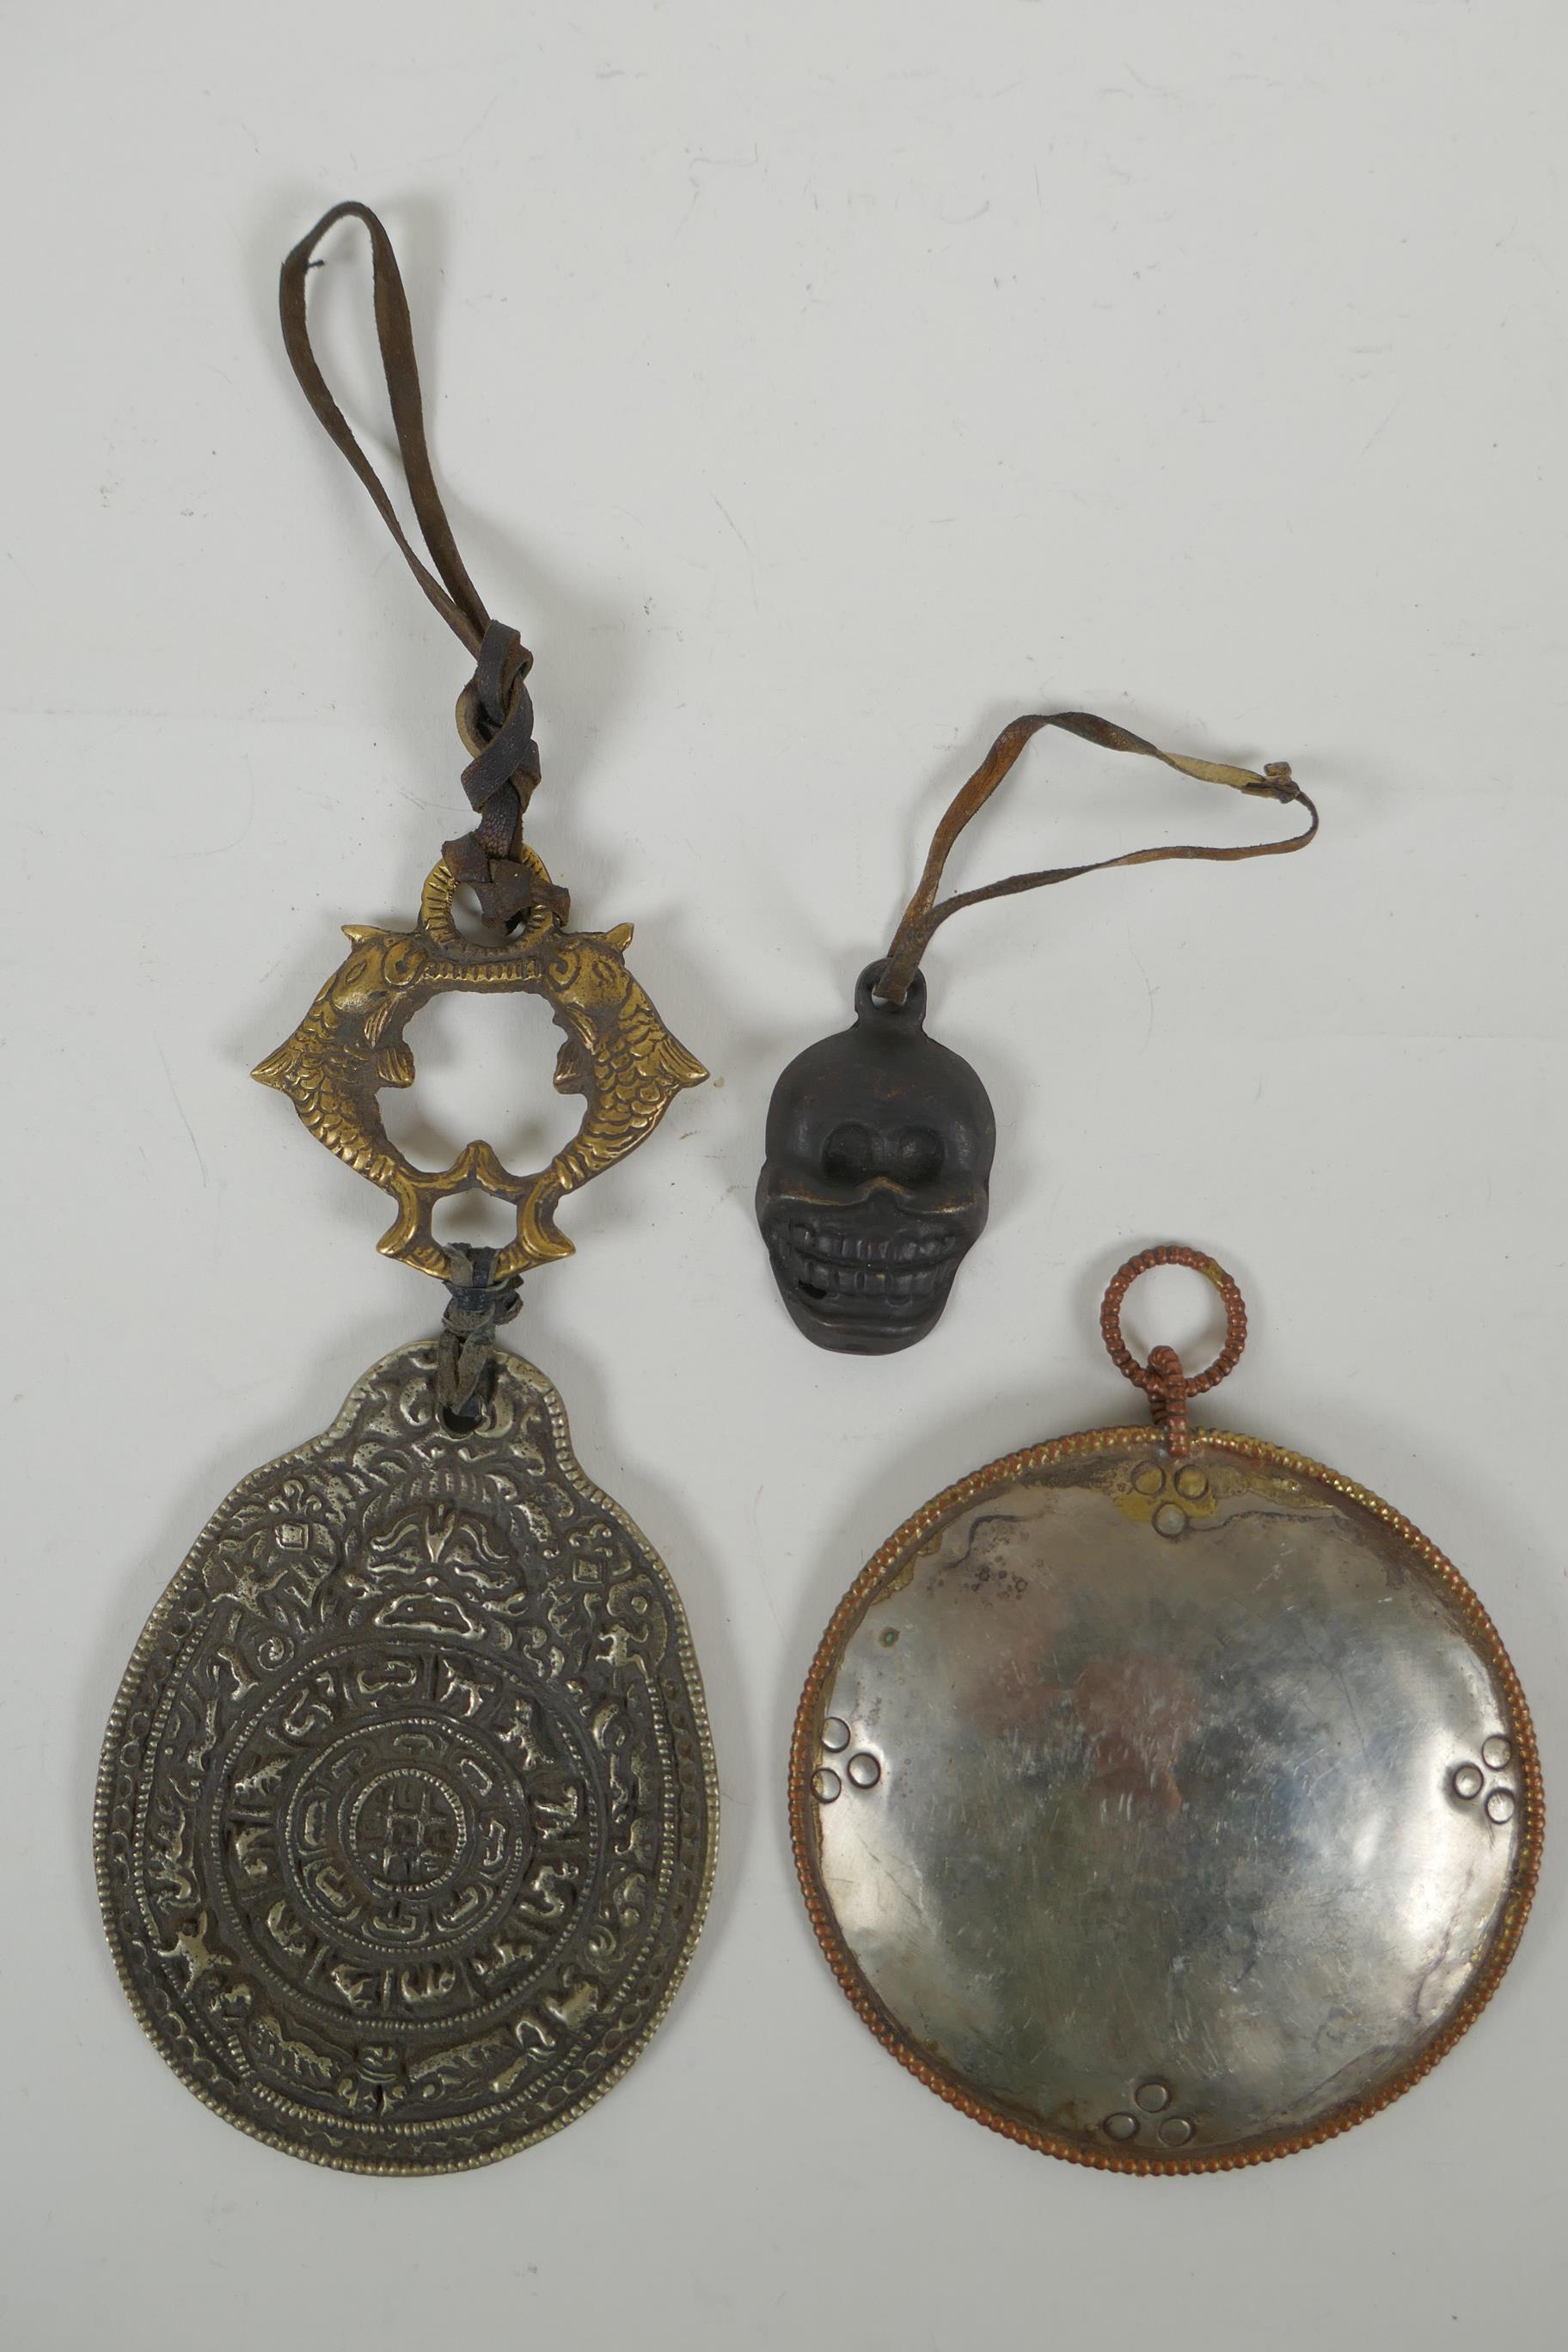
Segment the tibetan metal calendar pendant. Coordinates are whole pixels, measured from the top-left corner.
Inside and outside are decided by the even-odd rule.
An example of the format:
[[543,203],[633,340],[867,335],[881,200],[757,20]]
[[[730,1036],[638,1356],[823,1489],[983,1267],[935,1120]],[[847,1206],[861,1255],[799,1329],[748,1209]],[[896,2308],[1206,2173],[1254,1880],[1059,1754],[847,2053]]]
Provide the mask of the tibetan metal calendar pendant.
[[[1038,1445],[965,1477],[891,1535],[842,1602],[812,1666],[797,1719],[789,1780],[794,1843],[807,1908],[835,1974],[867,2023],[918,2078],[972,2117],[1034,2148],[1105,2170],[1212,2172],[1300,2150],[1369,2116],[1407,2089],[1452,2047],[1491,1996],[1520,1937],[1538,1872],[1544,1814],[1535,1739],[1519,1680],[1481,1603],[1449,1562],[1395,1510],[1336,1473],[1257,1439],[1189,1427],[1185,1402],[1229,1370],[1246,1335],[1240,1296],[1211,1260],[1173,1245],[1131,1261],[1107,1294],[1104,1327],[1115,1360],[1152,1397],[1154,1427],[1102,1429]],[[1223,1294],[1231,1330],[1217,1364],[1187,1384],[1169,1349],[1137,1365],[1121,1339],[1120,1301],[1139,1271],[1173,1260],[1198,1267]]]
[[302,2158],[362,2172],[430,2173],[482,2165],[551,2134],[601,2095],[631,2063],[667,2009],[698,1934],[708,1893],[716,1785],[702,1695],[679,1600],[664,1565],[622,1511],[583,1475],[555,1389],[520,1357],[497,1351],[484,1425],[462,1435],[437,1410],[435,1350],[426,1345],[391,1354],[359,1381],[330,1432],[245,1479],[210,1521],[147,1624],[115,1704],[103,1755],[97,1818],[103,1914],[124,1986],[147,2032],[187,2084],[235,2125]]
[[[465,2169],[517,2151],[566,2126],[625,2073],[663,2017],[687,1964],[707,1906],[718,1791],[701,1686],[679,1600],[665,1566],[621,1510],[583,1475],[555,1389],[497,1337],[519,1310],[521,1279],[574,1254],[556,1217],[567,1197],[636,1150],[705,1069],[668,1029],[626,961],[631,925],[582,931],[522,825],[541,771],[521,638],[483,606],[458,554],[429,463],[408,307],[390,238],[375,214],[352,202],[333,207],[284,260],[279,298],[285,348],[313,412],[365,486],[424,593],[475,662],[456,709],[475,830],[445,844],[409,928],[347,924],[349,951],[254,1077],[289,1098],[308,1132],[394,1202],[382,1254],[446,1286],[439,1339],[387,1356],[358,1381],[331,1430],[244,1479],[209,1522],[146,1625],[112,1708],[99,1780],[94,1837],[104,1922],[123,1985],[151,2040],[205,2103],[257,2138],[321,2165],[386,2175]],[[442,1170],[416,1165],[388,1137],[378,1097],[416,1080],[408,1024],[434,998],[450,992],[539,996],[563,1034],[553,1083],[584,1103],[576,1134],[541,1169],[514,1171],[476,1137]],[[351,217],[370,235],[378,341],[423,561],[321,373],[309,336],[306,288],[321,239]],[[502,1204],[502,1244],[448,1245],[435,1219],[473,1192]]]

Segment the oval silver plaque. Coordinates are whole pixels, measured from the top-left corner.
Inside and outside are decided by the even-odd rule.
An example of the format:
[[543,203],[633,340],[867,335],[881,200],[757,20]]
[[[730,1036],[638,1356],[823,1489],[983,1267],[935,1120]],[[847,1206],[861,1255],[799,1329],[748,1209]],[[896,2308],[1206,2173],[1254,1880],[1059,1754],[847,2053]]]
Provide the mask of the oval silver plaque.
[[458,1434],[437,1412],[434,1349],[420,1346],[388,1356],[361,1378],[331,1431],[248,1476],[218,1508],[146,1625],[108,1727],[99,1791],[96,1838],[104,1921],[125,1988],[147,2032],[187,2084],[233,2124],[300,2157],[351,2170],[412,2174],[465,2168],[514,2152],[568,2123],[623,2074],[665,2014],[701,1925],[711,1870],[717,1788],[701,1687],[679,1596],[662,1561],[575,1462],[559,1395],[534,1366],[498,1350],[485,1423]]
[[889,1539],[846,1598],[823,1641],[801,1702],[790,1776],[795,1854],[812,1921],[843,1989],[891,2052],[951,2104],[1030,2147],[1099,2168],[1163,2172],[1221,2169],[1298,2150],[1362,2120],[1406,2089],[1449,2049],[1489,1998],[1520,1936],[1538,1868],[1543,1811],[1535,1741],[1519,1681],[1480,1602],[1442,1555],[1386,1504],[1316,1464],[1242,1436],[1194,1431],[1175,1456],[1151,1428],[1064,1438],[991,1465],[936,1498]]

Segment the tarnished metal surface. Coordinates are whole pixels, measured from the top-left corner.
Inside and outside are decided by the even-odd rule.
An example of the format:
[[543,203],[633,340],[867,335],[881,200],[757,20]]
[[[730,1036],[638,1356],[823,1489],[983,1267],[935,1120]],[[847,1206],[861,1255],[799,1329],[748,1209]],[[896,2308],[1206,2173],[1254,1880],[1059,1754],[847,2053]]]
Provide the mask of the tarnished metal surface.
[[1385,1506],[1313,1465],[1247,1440],[1203,1432],[1177,1460],[1149,1430],[1067,1439],[980,1473],[921,1512],[879,1553],[829,1629],[803,1700],[792,1770],[792,1806],[803,1885],[829,1958],[863,2014],[908,2065],[967,2112],[1052,2153],[1141,2170],[1209,2168],[1289,2152],[1358,2120],[1412,2083],[1458,2035],[1488,1997],[1522,1926],[1537,1864],[1542,1815],[1533,1735],[1517,1680],[1480,1605],[1442,1556]]
[[873,964],[859,975],[853,1027],[808,1047],[783,1071],[771,1097],[755,1210],[780,1293],[797,1328],[819,1345],[837,1352],[888,1353],[912,1344],[932,1328],[944,1309],[959,1265],[985,1224],[995,1135],[993,1109],[980,1077],[965,1060],[924,1033],[925,983],[918,974],[900,1005],[883,1003],[875,992],[881,967]]
[[559,1396],[533,1366],[500,1352],[483,1427],[458,1436],[437,1417],[432,1348],[389,1355],[357,1383],[331,1431],[247,1477],[218,1509],[150,1620],[124,1680],[106,1738],[96,1818],[105,1925],[127,1990],[148,2032],[189,2086],[233,2123],[301,2157],[361,2171],[421,2172],[467,2168],[511,2152],[566,2124],[623,2073],[664,2014],[699,1931],[710,1881],[716,1791],[703,1696],[679,1598],[661,1562],[617,1507],[587,1482],[573,1456]]
[[[333,1153],[395,1198],[399,1214],[378,1245],[383,1253],[444,1279],[449,1255],[431,1234],[432,1211],[448,1195],[479,1189],[516,1207],[517,1236],[497,1254],[499,1281],[571,1253],[573,1244],[554,1226],[554,1211],[564,1195],[603,1172],[647,1139],[681,1088],[700,1084],[708,1073],[671,1034],[623,960],[632,927],[588,934],[562,929],[548,900],[549,877],[536,855],[525,852],[542,902],[517,935],[492,944],[466,939],[452,919],[457,877],[443,860],[426,881],[418,922],[407,932],[346,925],[352,950],[290,1036],[253,1071],[258,1080],[289,1095],[305,1125]],[[471,1141],[445,1172],[421,1171],[388,1140],[376,1097],[382,1088],[411,1086],[416,1066],[403,1033],[410,1017],[432,997],[450,991],[534,993],[545,999],[565,1036],[553,1076],[557,1091],[584,1095],[587,1106],[580,1130],[542,1171],[519,1177],[507,1171],[488,1142]]]

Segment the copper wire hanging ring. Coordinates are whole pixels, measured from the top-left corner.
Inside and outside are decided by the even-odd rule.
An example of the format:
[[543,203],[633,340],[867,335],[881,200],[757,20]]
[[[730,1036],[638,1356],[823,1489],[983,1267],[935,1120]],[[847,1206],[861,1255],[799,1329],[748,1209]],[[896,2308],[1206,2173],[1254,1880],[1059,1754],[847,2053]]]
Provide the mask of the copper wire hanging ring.
[[[1180,1425],[1184,1437],[1186,1401],[1212,1390],[1234,1369],[1246,1345],[1247,1323],[1245,1303],[1234,1279],[1209,1255],[1186,1244],[1166,1244],[1149,1248],[1123,1263],[1107,1287],[1100,1311],[1100,1329],[1109,1354],[1124,1377],[1149,1395],[1156,1419]],[[1162,1347],[1152,1351],[1148,1363],[1141,1365],[1127,1347],[1121,1328],[1121,1307],[1129,1288],[1142,1275],[1157,1266],[1179,1264],[1201,1274],[1217,1292],[1226,1309],[1226,1337],[1221,1350],[1204,1372],[1184,1376],[1173,1350]]]

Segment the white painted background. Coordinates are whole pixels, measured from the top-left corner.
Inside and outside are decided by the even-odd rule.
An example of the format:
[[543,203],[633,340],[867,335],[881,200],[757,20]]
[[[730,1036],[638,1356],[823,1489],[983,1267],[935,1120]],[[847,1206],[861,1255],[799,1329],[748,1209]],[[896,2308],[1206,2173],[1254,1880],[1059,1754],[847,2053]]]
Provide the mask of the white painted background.
[[[0,496],[8,1140],[4,1832],[8,2339],[25,2352],[370,2352],[370,2347],[1391,2347],[1555,2341],[1565,2160],[1563,1879],[1550,1854],[1537,1916],[1494,2011],[1439,2074],[1335,2146],[1250,2176],[1146,2185],[1097,2179],[992,2139],[943,2109],[872,2044],[831,1984],[795,1896],[781,1804],[795,1691],[831,1605],[870,1549],[939,1483],[1026,1440],[1121,1414],[1093,1310],[1120,1257],[1152,1238],[1215,1249],[1246,1286],[1255,1339],[1225,1418],[1316,1453],[1388,1495],[1453,1552],[1498,1617],[1563,1786],[1563,112],[1568,39],[1552,0],[283,0],[257,8],[12,5],[0,30],[4,495]],[[433,1290],[372,1248],[383,1205],[310,1142],[250,1064],[286,1032],[338,953],[337,923],[411,911],[431,855],[460,814],[449,714],[460,658],[304,409],[280,357],[273,284],[283,250],[331,199],[384,208],[403,254],[426,366],[439,475],[493,608],[538,654],[536,836],[582,916],[638,924],[634,962],[674,1028],[713,1066],[637,1163],[568,1208],[581,1255],[531,1284],[517,1339],[559,1381],[586,1462],[646,1527],[682,1584],[707,1674],[725,1790],[709,1932],[674,2014],[613,2096],[553,2144],[482,2174],[403,2186],[289,2162],[206,2115],[142,2042],[96,1921],[87,1824],[98,1737],[134,1633],[207,1512],[246,1468],[330,1419],[376,1354],[428,1327]],[[931,959],[934,1026],[980,1065],[1003,1138],[992,1222],[938,1336],[896,1363],[811,1351],[787,1326],[750,1223],[763,1107],[787,1055],[842,1017],[916,870],[923,832],[996,726],[1016,709],[1094,708],[1185,749],[1252,761],[1289,757],[1324,809],[1308,857],[1109,877],[968,918]],[[963,877],[1283,820],[1047,737],[965,851]],[[551,1058],[523,1002],[425,1017],[426,1116],[446,1139],[517,1139]],[[372,405],[360,253],[335,249],[321,310],[357,415]],[[1198,1308],[1172,1276],[1134,1320],[1195,1343]]]

